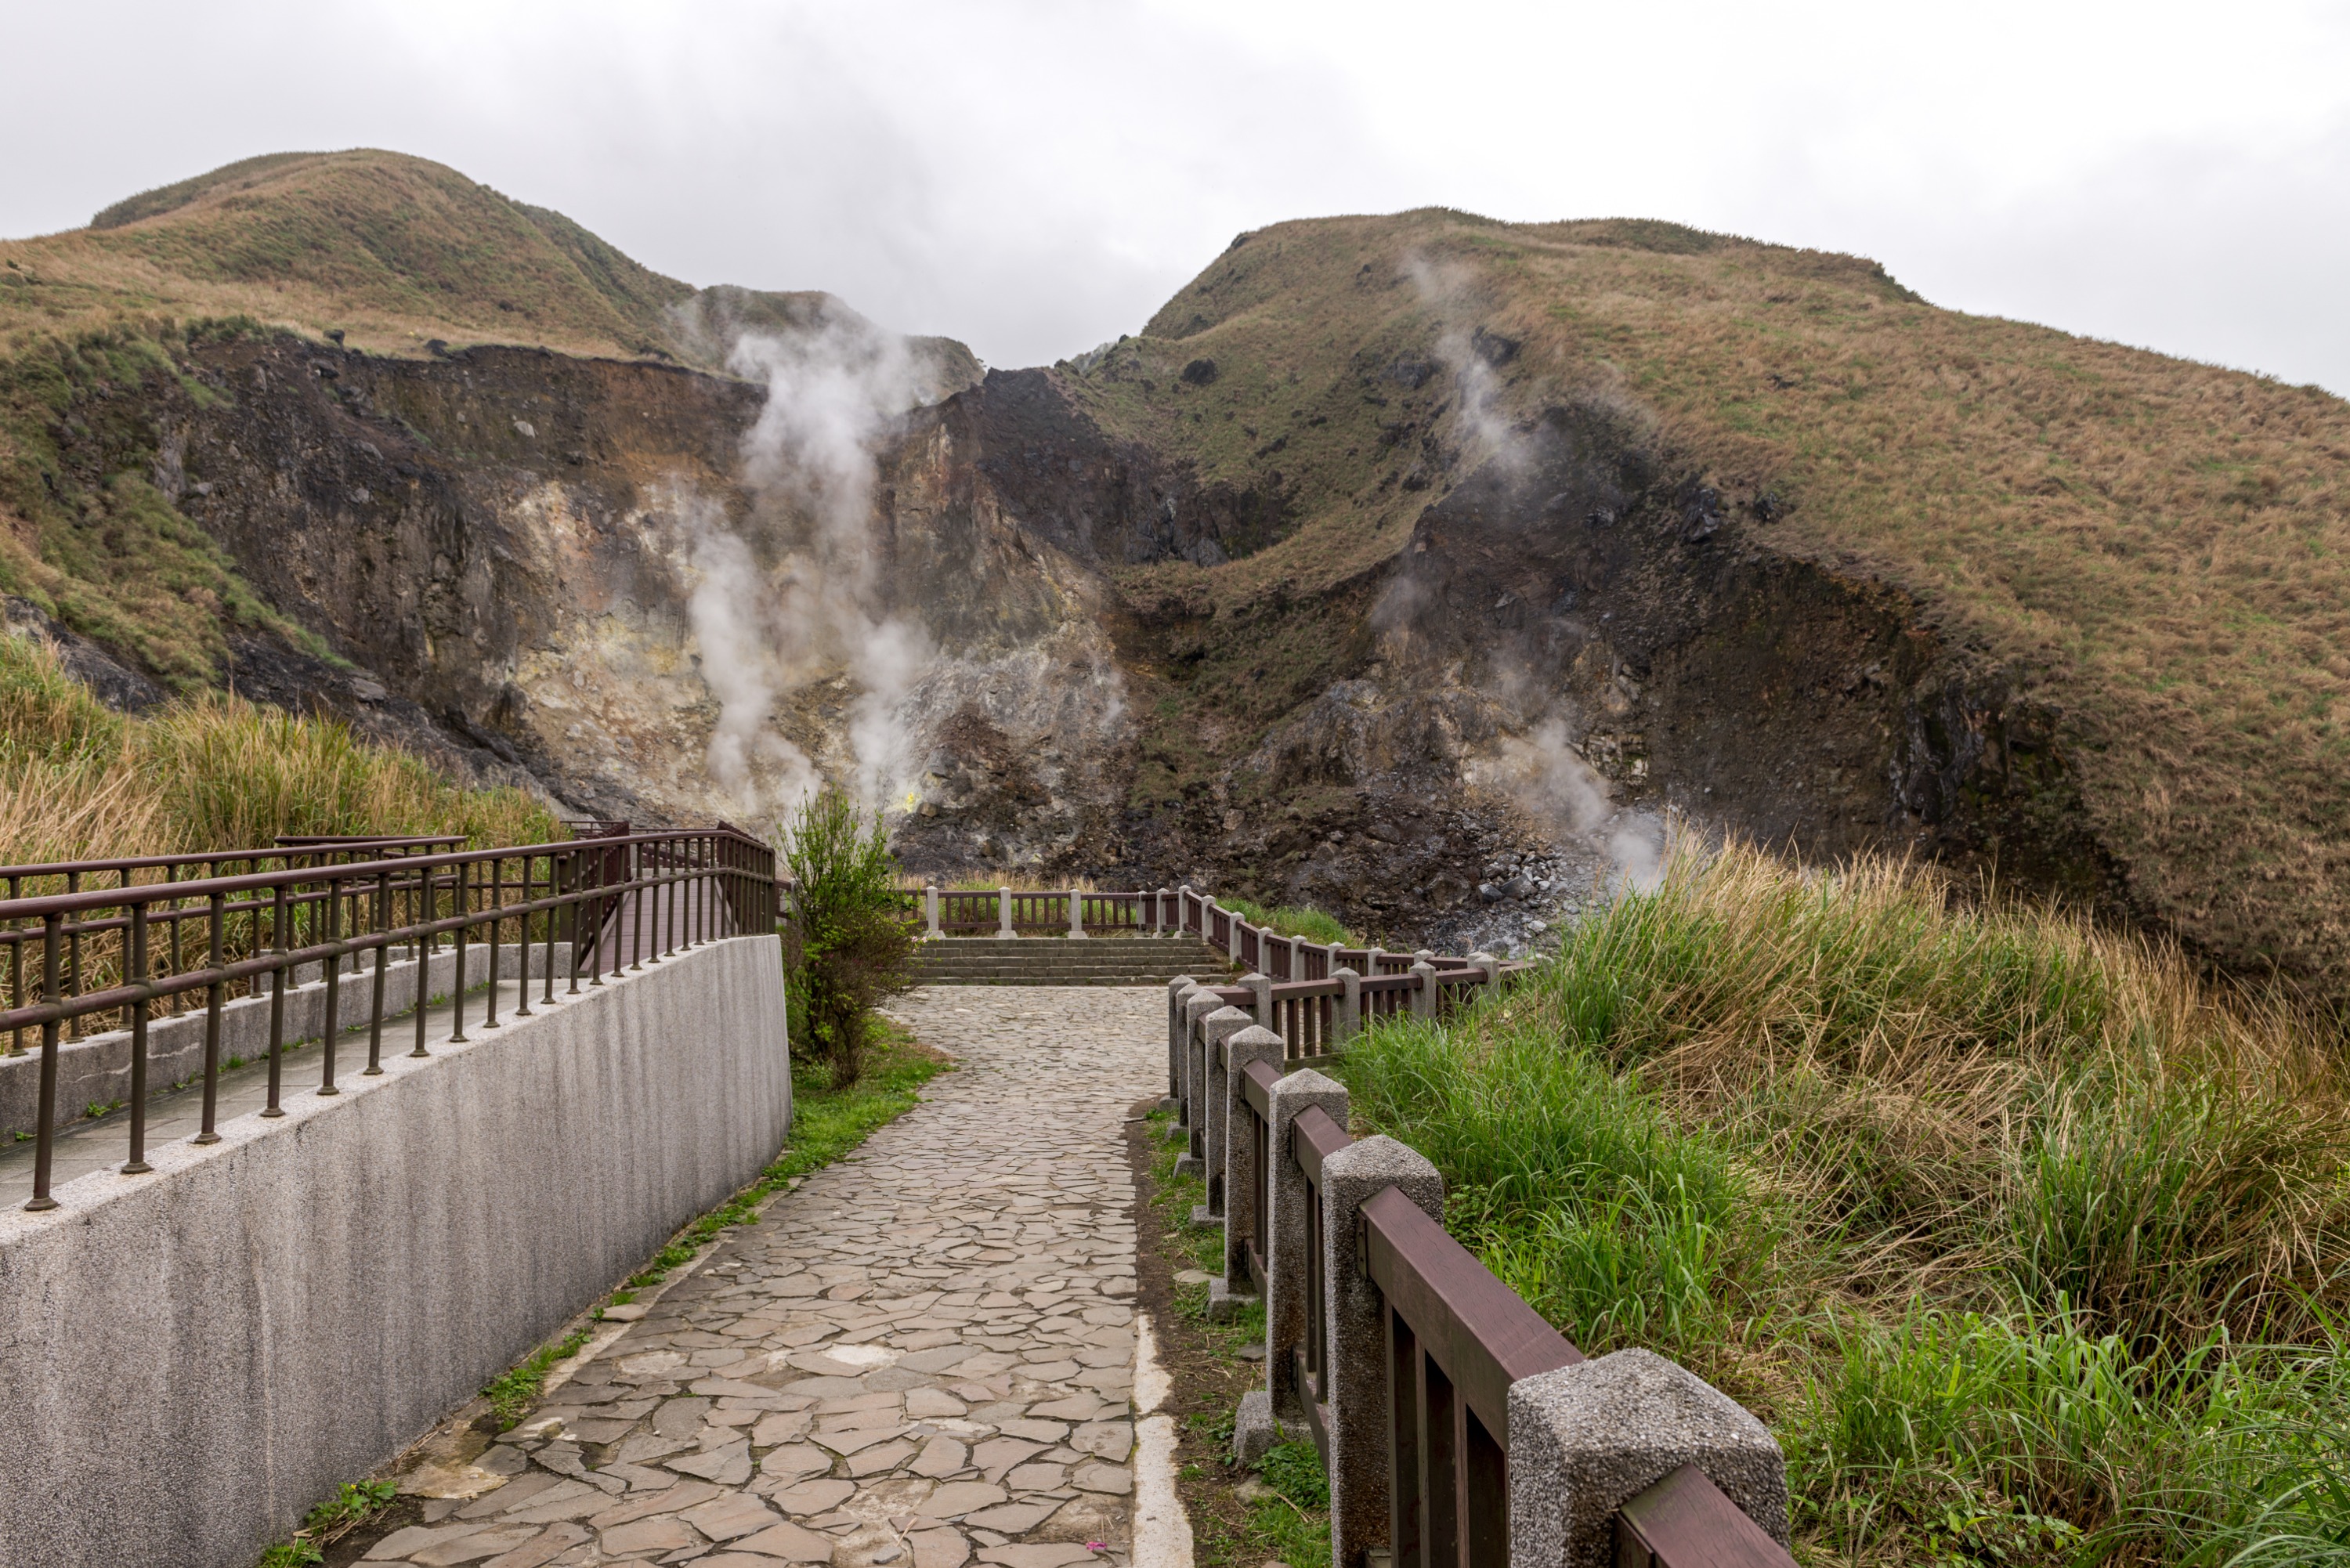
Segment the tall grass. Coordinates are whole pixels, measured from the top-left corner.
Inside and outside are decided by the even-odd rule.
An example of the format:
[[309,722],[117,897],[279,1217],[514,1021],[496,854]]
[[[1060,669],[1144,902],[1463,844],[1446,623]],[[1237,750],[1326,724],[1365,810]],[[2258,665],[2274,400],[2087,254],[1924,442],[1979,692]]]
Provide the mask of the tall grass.
[[563,834],[546,805],[516,789],[466,789],[409,753],[367,743],[338,722],[296,717],[220,694],[183,700],[146,719],[110,712],[65,671],[46,644],[0,635],[0,864],[264,846],[283,833],[463,833],[477,846],[546,842]]
[[1811,872],[1741,845],[1711,853],[1677,844],[1657,888],[1618,898],[1564,934],[1560,950],[1514,989],[1441,1024],[1399,1019],[1367,1033],[1344,1064],[1359,1121],[1421,1148],[1448,1177],[1451,1229],[1586,1349],[1640,1343],[1679,1356],[1765,1413],[1789,1449],[1799,1513],[1817,1550],[1903,1561],[2254,1562],[2350,1551],[2350,1381],[2338,1371],[2345,1272],[2350,1269],[2350,1109],[2333,1033],[2281,1002],[2210,983],[2176,952],[2056,910],[1973,895],[1923,867],[1876,859]]
[[1251,901],[1217,895],[1217,904],[1251,924],[1269,928],[1277,935],[1300,937],[1318,944],[1355,945],[1357,940],[1336,918],[1317,908],[1307,906],[1285,906],[1269,909]]

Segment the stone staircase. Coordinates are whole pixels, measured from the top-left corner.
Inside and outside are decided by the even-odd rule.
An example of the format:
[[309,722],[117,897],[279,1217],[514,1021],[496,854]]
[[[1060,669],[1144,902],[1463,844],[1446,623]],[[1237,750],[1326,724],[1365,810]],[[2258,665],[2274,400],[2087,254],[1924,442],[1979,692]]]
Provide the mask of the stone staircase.
[[950,938],[922,942],[916,958],[917,983],[930,985],[1164,985],[1179,974],[1204,980],[1233,973],[1226,955],[1193,937],[1175,938]]

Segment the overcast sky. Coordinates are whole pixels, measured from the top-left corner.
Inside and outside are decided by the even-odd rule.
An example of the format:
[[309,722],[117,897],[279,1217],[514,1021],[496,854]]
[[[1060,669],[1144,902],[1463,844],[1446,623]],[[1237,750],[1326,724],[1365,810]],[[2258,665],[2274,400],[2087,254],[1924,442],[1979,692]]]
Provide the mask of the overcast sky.
[[692,282],[832,290],[891,326],[962,337],[995,365],[1044,362],[1131,330],[1240,230],[1291,217],[1445,204],[1517,220],[1636,214],[1872,256],[1931,300],[2350,390],[2350,2],[1845,4],[1244,0],[661,5],[222,0],[0,0],[0,233],[15,237],[78,225],[109,201],[260,151],[376,145],[439,159],[515,196],[559,208],[649,265]]

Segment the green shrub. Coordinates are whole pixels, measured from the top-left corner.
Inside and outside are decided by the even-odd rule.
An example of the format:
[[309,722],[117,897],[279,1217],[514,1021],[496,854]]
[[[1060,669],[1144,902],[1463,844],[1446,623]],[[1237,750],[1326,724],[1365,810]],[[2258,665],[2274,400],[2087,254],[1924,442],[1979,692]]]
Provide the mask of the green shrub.
[[810,1045],[829,1059],[835,1086],[845,1087],[858,1081],[873,1008],[910,987],[918,928],[908,920],[880,812],[875,811],[868,824],[843,792],[828,787],[806,800],[786,826],[783,858],[793,884],[785,954],[790,986],[799,992]]

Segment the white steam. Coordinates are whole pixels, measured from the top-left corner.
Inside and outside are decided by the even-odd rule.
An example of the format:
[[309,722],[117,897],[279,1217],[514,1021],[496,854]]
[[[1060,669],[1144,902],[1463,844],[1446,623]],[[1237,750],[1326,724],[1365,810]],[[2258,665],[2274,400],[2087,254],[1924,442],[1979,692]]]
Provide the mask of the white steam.
[[1566,721],[1555,715],[1539,722],[1524,736],[1504,736],[1489,763],[1478,770],[1478,781],[1503,793],[1557,841],[1578,843],[1604,856],[1614,867],[1622,884],[1643,889],[1653,887],[1660,875],[1662,843],[1653,823],[1615,804],[1606,781],[1573,746]]
[[1502,339],[1486,335],[1474,317],[1479,304],[1474,274],[1458,265],[1432,262],[1416,251],[1405,258],[1404,268],[1420,298],[1439,321],[1435,354],[1452,376],[1459,401],[1455,429],[1461,435],[1464,453],[1472,460],[1492,458],[1515,467],[1526,457],[1526,444],[1501,410],[1501,382],[1482,344],[1498,344]]
[[903,338],[852,317],[826,319],[788,337],[747,332],[733,342],[727,363],[736,374],[765,380],[769,393],[759,419],[742,442],[743,477],[754,499],[751,537],[716,505],[684,487],[672,487],[666,499],[693,583],[687,605],[704,681],[721,709],[705,755],[711,779],[746,815],[764,819],[787,810],[821,781],[817,764],[774,727],[777,705],[816,682],[844,675],[853,688],[846,732],[850,755],[836,765],[867,807],[894,805],[913,772],[912,739],[901,712],[934,654],[925,631],[881,608],[876,506],[878,452],[899,417],[920,399],[929,379]]

